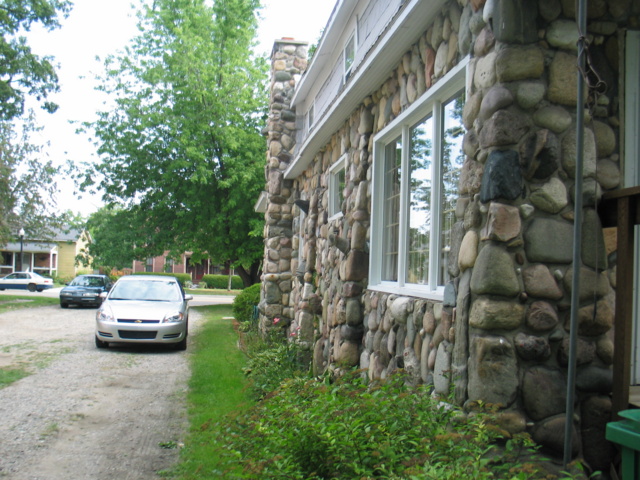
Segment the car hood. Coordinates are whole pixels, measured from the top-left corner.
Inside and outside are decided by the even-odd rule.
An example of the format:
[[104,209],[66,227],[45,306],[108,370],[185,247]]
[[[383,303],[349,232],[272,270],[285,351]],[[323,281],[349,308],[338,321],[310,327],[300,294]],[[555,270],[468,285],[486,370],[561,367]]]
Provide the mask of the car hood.
[[102,307],[103,310],[110,308],[115,318],[122,319],[149,320],[162,320],[166,314],[185,310],[184,302],[153,301],[107,300]]
[[66,293],[87,293],[85,292],[98,293],[104,291],[104,287],[79,286],[66,286],[60,291]]

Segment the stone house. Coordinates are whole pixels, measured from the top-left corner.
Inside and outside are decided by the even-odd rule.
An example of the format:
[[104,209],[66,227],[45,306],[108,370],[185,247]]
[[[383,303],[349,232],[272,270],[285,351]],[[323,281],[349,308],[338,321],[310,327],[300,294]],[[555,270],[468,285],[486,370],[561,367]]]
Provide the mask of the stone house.
[[[608,470],[613,448],[603,447],[605,427],[612,416],[614,326],[617,280],[616,230],[606,229],[600,213],[610,192],[640,185],[640,20],[640,7],[635,0],[588,1],[586,36],[589,42],[583,127],[578,135],[578,27],[574,0],[342,0],[337,3],[311,62],[307,62],[307,43],[288,39],[276,40],[272,53],[271,107],[267,128],[266,190],[261,201],[266,217],[261,321],[264,328],[285,325],[287,335],[308,347],[314,372],[338,375],[345,369],[361,368],[373,379],[383,378],[402,368],[417,383],[432,384],[435,395],[452,396],[460,406],[479,401],[500,405],[500,421],[511,433],[527,431],[548,450],[562,457],[567,413],[567,386],[571,350],[576,353],[572,456],[582,456],[593,470]],[[624,378],[627,405],[630,384],[640,382],[636,359],[625,359],[633,378]],[[575,189],[580,197],[581,241],[574,243]],[[638,272],[637,257],[621,262]],[[576,181],[576,165],[583,163],[581,182]],[[578,321],[572,337],[569,326],[572,316]],[[582,253],[574,265],[576,243]],[[579,155],[578,140],[584,143],[583,155]]]

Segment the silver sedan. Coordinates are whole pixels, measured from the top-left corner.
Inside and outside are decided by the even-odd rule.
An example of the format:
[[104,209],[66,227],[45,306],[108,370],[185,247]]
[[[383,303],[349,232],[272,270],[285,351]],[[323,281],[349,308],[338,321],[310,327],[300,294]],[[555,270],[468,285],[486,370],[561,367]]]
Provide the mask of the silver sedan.
[[109,343],[143,343],[172,344],[176,350],[185,350],[187,345],[189,307],[188,303],[193,297],[186,294],[175,277],[165,276],[130,275],[122,277],[116,282],[110,292],[101,294],[105,300],[96,315],[95,343],[98,348],[108,347]]

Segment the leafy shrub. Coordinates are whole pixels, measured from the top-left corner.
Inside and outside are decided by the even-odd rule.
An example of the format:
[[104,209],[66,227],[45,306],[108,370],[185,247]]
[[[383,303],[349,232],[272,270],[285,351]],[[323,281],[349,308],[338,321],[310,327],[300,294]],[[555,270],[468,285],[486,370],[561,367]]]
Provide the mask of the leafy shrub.
[[[229,280],[228,275],[213,275],[207,274],[202,277],[202,281],[211,289],[221,289],[225,290],[228,288]],[[242,280],[238,275],[232,276],[231,289],[234,290],[242,290],[244,287]]]
[[303,480],[340,479],[370,479],[441,480],[538,479],[547,478],[535,454],[530,438],[525,433],[506,440],[507,434],[492,425],[487,414],[464,415],[461,411],[433,398],[426,386],[408,387],[401,375],[368,385],[356,374],[334,384],[330,384],[299,378],[291,380],[252,409],[212,426],[211,438],[218,438],[213,455],[218,457],[220,479],[282,478]]
[[253,349],[250,349],[247,353],[249,357],[246,366],[243,370],[248,379],[253,396],[256,400],[260,400],[279,388],[284,381],[305,375],[301,369],[298,361],[300,347],[295,343],[289,342],[285,342],[268,346],[265,343],[265,348],[261,349],[256,349],[255,344]]
[[73,280],[76,277],[66,275],[64,276],[59,276],[57,275],[53,277],[55,283],[65,285]]
[[253,319],[254,311],[254,307],[257,306],[260,300],[260,294],[261,284],[255,284],[243,290],[234,298],[232,308],[234,316],[238,322],[251,322]]

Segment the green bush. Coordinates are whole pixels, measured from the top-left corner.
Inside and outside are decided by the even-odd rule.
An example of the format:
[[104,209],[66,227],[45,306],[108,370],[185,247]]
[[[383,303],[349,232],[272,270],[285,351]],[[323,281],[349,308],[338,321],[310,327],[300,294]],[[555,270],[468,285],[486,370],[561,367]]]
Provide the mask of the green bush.
[[53,277],[53,279],[55,283],[65,285],[70,282],[76,277],[72,276],[59,276],[57,275]]
[[[207,274],[202,277],[202,282],[206,283],[208,289],[221,289],[225,290],[228,288],[229,280],[228,275],[213,275]],[[238,275],[232,276],[231,289],[234,290],[242,290],[244,286],[242,280]]]
[[353,479],[458,480],[533,479],[548,478],[541,472],[540,459],[533,460],[535,451],[528,435],[520,434],[507,440],[507,434],[492,425],[489,414],[483,413],[469,415],[432,397],[427,386],[408,387],[401,374],[386,381],[367,384],[358,373],[332,385],[298,378],[286,383],[277,391],[248,411],[212,426],[211,437],[218,440],[211,454],[219,459],[217,474],[226,479],[283,478],[292,480]]
[[246,366],[243,370],[250,383],[250,386],[254,399],[259,400],[265,397],[272,392],[277,390],[283,382],[295,378],[300,377],[304,375],[299,362],[299,356],[300,348],[297,343],[287,342],[271,345],[264,344],[266,348],[261,350],[255,351],[255,345],[253,351],[246,352],[249,356]]
[[175,273],[167,273],[141,272],[137,272],[133,275],[145,275],[164,276],[168,276],[175,277],[184,288],[186,282],[191,281],[191,274]]
[[243,290],[234,298],[232,308],[234,316],[238,322],[251,322],[253,319],[254,311],[254,307],[257,306],[260,300],[260,294],[261,284],[255,284]]

